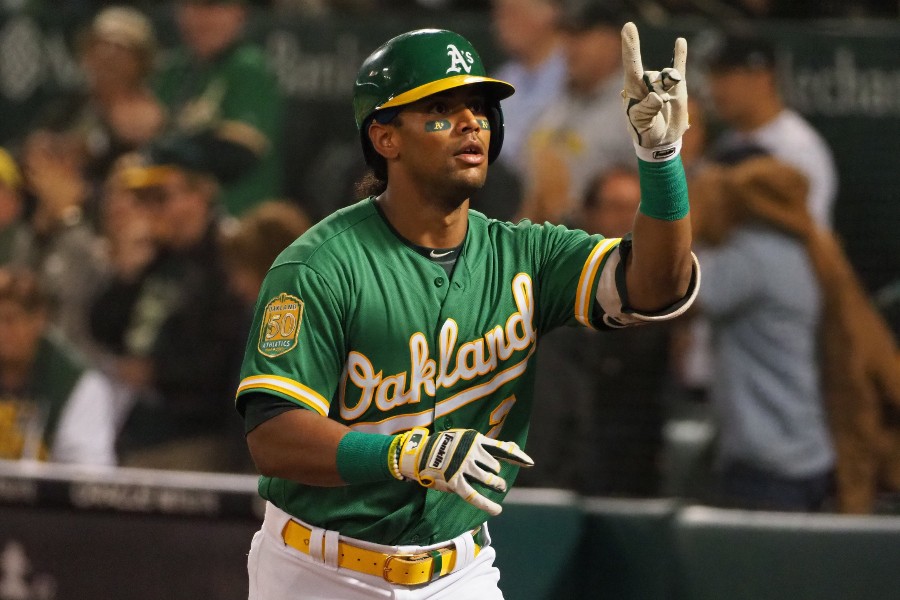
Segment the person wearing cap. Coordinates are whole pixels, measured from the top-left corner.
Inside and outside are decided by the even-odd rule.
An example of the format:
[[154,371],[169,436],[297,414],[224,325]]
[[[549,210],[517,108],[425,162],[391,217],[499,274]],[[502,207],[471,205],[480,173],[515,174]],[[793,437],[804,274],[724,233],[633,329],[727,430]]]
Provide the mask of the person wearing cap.
[[121,419],[124,403],[109,379],[86,363],[78,352],[52,328],[49,317],[51,300],[35,273],[26,269],[5,266],[0,268],[0,459],[46,461],[110,466],[116,464],[115,445],[116,428]]
[[748,145],[759,146],[778,158],[800,170],[810,182],[807,202],[810,213],[820,226],[832,227],[833,209],[838,187],[838,173],[831,149],[818,131],[796,111],[786,106],[779,89],[775,49],[772,44],[757,34],[726,35],[714,49],[707,60],[710,94],[716,115],[728,128],[715,140],[711,151],[715,153]]
[[180,136],[188,140],[206,154],[209,162],[222,186],[222,205],[229,214],[238,216],[250,207],[267,199],[282,196],[283,169],[280,136],[283,119],[281,91],[261,47],[243,37],[250,9],[249,2],[237,0],[179,0],[175,4],[175,20],[181,40],[157,75],[153,89],[168,111],[167,137]]
[[615,165],[632,160],[631,138],[627,129],[621,126],[621,98],[622,65],[618,27],[626,20],[624,7],[613,0],[581,0],[567,2],[561,21],[566,62],[566,85],[562,94],[534,125],[527,147],[529,165],[525,183],[525,197],[520,216],[539,222],[570,223],[576,216],[593,175]]
[[243,320],[241,305],[229,290],[218,244],[220,221],[217,199],[219,187],[202,152],[176,139],[155,141],[136,161],[122,161],[121,184],[134,192],[148,217],[153,254],[151,260],[136,273],[116,272],[100,289],[90,309],[90,329],[107,356],[103,367],[130,391],[135,401],[117,441],[121,463],[126,466],[213,471],[230,471],[234,442],[240,443],[240,434],[230,435],[228,398],[233,388],[243,332],[234,331]]
[[244,419],[248,447],[261,476],[258,491],[267,502],[264,523],[251,544],[248,560],[250,598],[370,599],[376,597],[502,599],[486,520],[498,514],[520,467],[534,464],[524,450],[533,402],[548,402],[568,411],[565,398],[534,398],[534,353],[541,334],[563,325],[608,329],[668,320],[686,311],[698,289],[699,270],[692,253],[686,182],[678,155],[681,136],[687,127],[684,38],[676,40],[674,67],[659,72],[643,70],[636,25],[626,22],[621,32],[625,87],[615,128],[631,129],[641,175],[642,201],[630,236],[608,238],[549,224],[509,223],[484,217],[473,199],[503,147],[503,101],[515,92],[511,84],[487,76],[478,52],[465,37],[446,29],[417,29],[387,40],[361,63],[354,86],[353,107],[363,156],[371,170],[358,186],[360,200],[318,222],[280,254],[264,278],[247,344],[235,405]]
[[[163,108],[149,87],[149,78],[155,67],[156,51],[155,33],[150,19],[137,9],[123,6],[109,6],[99,11],[85,28],[76,37],[75,53],[84,84],[71,93],[58,96],[42,107],[31,129],[40,135],[52,134],[71,137],[77,144],[81,162],[80,170],[89,187],[99,186],[118,156],[141,147],[161,132],[165,117]],[[86,200],[87,217],[94,218],[94,197]]]
[[94,169],[98,178],[102,178],[119,155],[142,146],[150,141],[161,132],[165,117],[163,108],[150,89],[149,80],[155,67],[156,51],[155,33],[150,19],[137,9],[121,6],[111,6],[100,11],[94,19],[83,41],[80,53],[80,62],[88,83],[89,104],[96,122],[86,138],[91,154],[98,157]]

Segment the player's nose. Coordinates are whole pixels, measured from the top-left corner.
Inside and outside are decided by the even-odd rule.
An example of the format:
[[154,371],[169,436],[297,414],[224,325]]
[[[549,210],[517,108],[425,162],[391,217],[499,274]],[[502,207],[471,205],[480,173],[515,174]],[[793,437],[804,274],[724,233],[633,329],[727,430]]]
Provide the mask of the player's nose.
[[481,124],[475,112],[470,107],[465,107],[461,110],[458,126],[462,133],[469,133],[473,131],[477,133],[481,130]]

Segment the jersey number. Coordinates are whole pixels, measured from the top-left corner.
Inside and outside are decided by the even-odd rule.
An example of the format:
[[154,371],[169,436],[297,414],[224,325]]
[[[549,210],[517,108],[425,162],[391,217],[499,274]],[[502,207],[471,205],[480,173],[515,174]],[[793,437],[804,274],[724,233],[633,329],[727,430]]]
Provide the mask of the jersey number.
[[511,396],[502,401],[498,407],[491,413],[489,423],[492,427],[485,436],[494,439],[498,439],[499,434],[505,420],[516,401],[515,395],[511,395]]

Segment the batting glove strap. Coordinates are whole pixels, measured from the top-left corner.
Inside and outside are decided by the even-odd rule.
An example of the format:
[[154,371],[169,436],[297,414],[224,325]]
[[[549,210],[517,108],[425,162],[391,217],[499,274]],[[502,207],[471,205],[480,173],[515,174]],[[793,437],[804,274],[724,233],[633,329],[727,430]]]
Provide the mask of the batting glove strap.
[[492,515],[500,514],[502,507],[476,491],[470,483],[476,481],[498,492],[503,492],[507,489],[506,481],[499,476],[500,460],[521,466],[532,466],[534,461],[514,443],[497,441],[486,437],[474,430],[454,429],[432,434],[423,428],[414,428],[401,443],[399,462],[399,470],[404,477],[418,481],[423,486],[445,492],[455,493],[474,506]]
[[635,153],[640,160],[653,163],[660,162],[667,162],[673,160],[680,155],[682,144],[682,139],[680,138],[673,143],[669,145],[652,148],[645,148],[641,146],[635,141],[634,143]]

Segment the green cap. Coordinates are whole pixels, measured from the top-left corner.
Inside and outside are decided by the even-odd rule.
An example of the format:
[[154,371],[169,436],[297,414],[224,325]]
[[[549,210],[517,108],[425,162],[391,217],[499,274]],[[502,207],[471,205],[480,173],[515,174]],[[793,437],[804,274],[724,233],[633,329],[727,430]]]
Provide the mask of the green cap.
[[378,110],[402,106],[419,100],[430,95],[460,86],[477,84],[484,89],[490,100],[498,101],[513,94],[515,88],[507,82],[487,77],[481,58],[470,42],[460,35],[450,31],[435,29],[422,29],[405,33],[393,38],[381,46],[366,59],[359,70],[354,87],[353,103],[357,128],[361,129],[368,118]]

